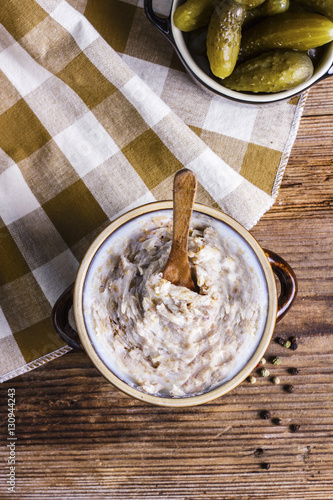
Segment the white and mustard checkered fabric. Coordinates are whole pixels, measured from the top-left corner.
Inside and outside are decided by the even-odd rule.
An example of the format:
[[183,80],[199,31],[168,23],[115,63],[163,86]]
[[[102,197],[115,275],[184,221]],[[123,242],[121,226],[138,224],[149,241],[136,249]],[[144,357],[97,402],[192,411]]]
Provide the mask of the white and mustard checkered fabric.
[[113,218],[133,207],[159,199],[171,199],[174,173],[185,166],[196,172],[199,183],[197,201],[219,207],[249,229],[273,203],[296,132],[302,107],[298,100],[266,107],[244,106],[205,94],[191,81],[181,66],[171,46],[147,21],[140,1],[104,0],[24,0],[2,0],[0,7],[0,374],[2,382],[69,350],[52,330],[50,315],[56,299],[75,278],[79,263],[92,240]]

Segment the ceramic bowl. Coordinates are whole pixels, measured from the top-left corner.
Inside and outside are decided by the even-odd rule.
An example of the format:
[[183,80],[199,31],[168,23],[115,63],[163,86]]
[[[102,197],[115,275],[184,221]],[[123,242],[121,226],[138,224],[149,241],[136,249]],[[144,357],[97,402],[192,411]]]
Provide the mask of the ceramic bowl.
[[291,89],[281,92],[266,94],[257,94],[249,92],[240,92],[229,89],[223,86],[220,80],[213,75],[210,70],[208,60],[202,57],[197,57],[190,53],[187,42],[188,34],[181,31],[174,25],[173,18],[174,13],[177,7],[182,4],[185,0],[173,0],[170,15],[166,18],[162,18],[155,13],[152,6],[153,0],[144,0],[145,11],[148,18],[153,24],[172,44],[185,68],[197,84],[202,88],[210,93],[219,95],[229,99],[249,104],[258,104],[272,103],[284,100],[288,100],[306,90],[316,83],[333,74],[333,41],[324,47],[322,56],[316,64],[313,76],[307,81]]
[[[181,397],[165,397],[148,394],[128,384],[113,371],[103,360],[94,345],[94,336],[90,331],[87,309],[87,291],[91,285],[91,277],[100,263],[100,256],[107,251],[110,244],[115,245],[131,234],[138,224],[157,216],[166,215],[172,217],[172,201],[153,203],[139,207],[121,216],[100,233],[89,248],[79,268],[74,285],[68,288],[58,300],[53,309],[52,319],[54,327],[63,340],[75,349],[84,349],[100,373],[116,387],[128,395],[151,404],[175,407],[186,407],[205,403],[225,394],[241,383],[252,371],[263,356],[270,342],[276,322],[283,317],[290,307],[295,297],[297,289],[295,274],[288,264],[280,257],[272,252],[263,249],[247,230],[237,222],[217,209],[195,203],[193,213],[204,217],[216,225],[225,224],[241,241],[251,253],[258,264],[258,268],[266,287],[267,293],[267,312],[262,333],[259,337],[255,349],[244,362],[236,375],[219,386],[200,395]],[[68,312],[73,305],[77,333],[71,328],[68,322]],[[278,298],[275,276],[279,279],[281,286],[281,292]]]

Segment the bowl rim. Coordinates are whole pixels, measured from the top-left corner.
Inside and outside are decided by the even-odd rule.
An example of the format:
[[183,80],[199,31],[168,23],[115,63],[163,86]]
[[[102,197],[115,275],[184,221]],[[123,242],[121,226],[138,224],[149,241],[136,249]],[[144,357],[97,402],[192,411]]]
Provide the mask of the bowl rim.
[[269,345],[275,326],[277,311],[277,291],[273,271],[262,248],[253,236],[239,223],[219,210],[199,203],[194,203],[194,211],[210,216],[229,225],[243,237],[255,253],[265,275],[268,297],[268,310],[265,327],[262,336],[254,353],[250,359],[238,373],[230,380],[212,390],[199,395],[179,398],[157,396],[145,393],[129,385],[113,373],[111,369],[106,366],[100,358],[94,348],[85,325],[83,305],[83,291],[86,277],[91,263],[96,253],[103,243],[120,227],[128,222],[145,214],[157,211],[172,209],[172,201],[159,201],[140,206],[125,213],[112,222],[97,236],[88,249],[82,261],[77,274],[74,287],[73,304],[74,316],[79,337],[86,352],[95,366],[106,379],[122,392],[139,400],[155,405],[170,407],[187,407],[206,403],[227,393],[241,383],[255,368]]
[[333,63],[333,41],[328,44],[327,50],[327,54],[321,62],[309,80],[290,89],[281,92],[262,94],[254,94],[236,91],[227,88],[212,78],[203,71],[190,53],[185,42],[184,33],[176,27],[173,20],[175,10],[184,0],[172,0],[172,4],[169,19],[171,31],[169,38],[182,62],[188,72],[197,82],[201,86],[217,95],[239,102],[258,105],[263,104],[271,104],[290,99],[300,94],[308,89],[317,82],[328,75],[330,69]]

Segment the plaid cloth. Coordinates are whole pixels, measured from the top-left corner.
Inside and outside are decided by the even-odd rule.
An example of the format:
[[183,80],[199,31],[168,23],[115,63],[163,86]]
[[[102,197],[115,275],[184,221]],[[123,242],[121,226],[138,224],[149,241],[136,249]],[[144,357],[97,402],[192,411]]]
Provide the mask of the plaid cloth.
[[50,318],[52,307],[58,297],[74,279],[80,262],[90,243],[111,219],[133,207],[159,199],[171,199],[174,172],[185,166],[196,172],[199,183],[197,201],[217,206],[249,228],[270,208],[275,199],[297,130],[305,98],[263,107],[242,105],[205,94],[189,78],[178,60],[172,47],[145,18],[141,1],[101,0],[2,0],[0,7],[0,372],[1,382],[32,369],[68,351],[52,329]]

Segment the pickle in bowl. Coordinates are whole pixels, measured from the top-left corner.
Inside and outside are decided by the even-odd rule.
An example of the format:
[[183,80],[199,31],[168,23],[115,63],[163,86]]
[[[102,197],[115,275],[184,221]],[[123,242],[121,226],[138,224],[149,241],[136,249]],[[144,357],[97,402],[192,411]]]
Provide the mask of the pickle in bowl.
[[176,10],[174,14],[174,23],[177,28],[185,32],[189,32],[195,30],[204,26],[208,25],[212,14],[214,10],[215,0],[187,0],[184,4],[180,5]]
[[333,40],[333,23],[326,17],[315,13],[305,12],[293,13],[295,12],[286,12],[269,18],[257,24],[243,33],[241,42],[240,55],[243,60],[269,50],[282,49],[290,49],[302,51],[306,51],[324,45]]
[[310,79],[313,74],[314,69],[311,59],[306,53],[294,51],[281,51],[283,50],[264,53],[239,65],[228,78],[223,80],[224,86],[233,90],[258,93],[267,93],[284,91],[294,87]]
[[236,64],[239,52],[241,40],[241,30],[245,15],[245,9],[243,5],[234,0],[225,0],[217,5],[212,16],[208,27],[207,38],[207,55],[212,73],[217,77],[224,78],[231,74]]
[[251,24],[270,16],[274,16],[285,12],[289,9],[290,5],[289,0],[265,0],[265,2],[261,4],[257,7],[246,11],[245,17],[243,25],[243,28],[247,28]]

